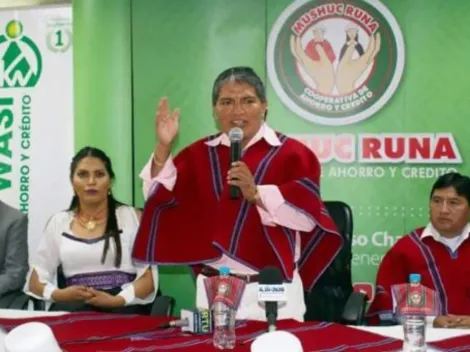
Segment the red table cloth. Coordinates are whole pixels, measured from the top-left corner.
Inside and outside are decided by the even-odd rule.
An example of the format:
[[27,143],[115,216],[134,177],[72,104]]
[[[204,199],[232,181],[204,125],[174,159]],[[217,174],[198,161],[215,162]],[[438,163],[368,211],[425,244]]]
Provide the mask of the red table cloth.
[[[145,351],[177,351],[198,352],[219,351],[212,347],[212,335],[195,335],[183,334],[179,328],[159,329],[159,325],[169,320],[165,318],[143,316],[90,313],[74,313],[59,316],[22,319],[0,319],[0,325],[8,331],[18,325],[32,321],[40,321],[50,326],[54,333],[61,347],[68,352],[79,352],[96,351],[109,352],[126,351],[130,352]],[[368,332],[337,324],[312,322],[301,323],[291,320],[278,321],[278,329],[288,331],[296,335],[301,341],[305,352],[329,352],[352,351],[381,352],[401,350],[402,341]],[[237,328],[237,343],[234,351],[249,352],[251,343],[255,338],[266,330],[266,322],[239,322]]]

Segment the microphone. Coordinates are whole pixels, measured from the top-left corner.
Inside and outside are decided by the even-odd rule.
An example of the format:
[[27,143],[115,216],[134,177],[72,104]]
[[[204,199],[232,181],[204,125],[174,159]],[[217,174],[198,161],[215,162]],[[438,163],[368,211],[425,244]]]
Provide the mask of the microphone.
[[174,320],[166,323],[161,324],[159,327],[162,328],[181,327],[185,327],[189,326],[189,319],[187,318],[183,319]]
[[271,332],[276,330],[276,323],[278,312],[278,301],[287,301],[286,288],[283,282],[282,272],[277,267],[265,267],[260,273],[260,277],[258,287],[258,301],[265,302],[266,317],[268,324],[268,331]]
[[181,319],[171,321],[167,323],[160,325],[159,327],[164,329],[174,327],[181,327],[182,332],[189,332],[197,334],[201,334],[210,333],[213,331],[212,312],[209,310],[199,310],[197,309],[193,310],[181,309]]
[[[241,142],[243,139],[243,132],[241,128],[235,127],[230,130],[228,134],[230,142],[230,166],[234,162],[239,161],[241,158],[242,149],[241,151]],[[229,192],[232,199],[236,199],[240,197],[240,188],[231,184]]]

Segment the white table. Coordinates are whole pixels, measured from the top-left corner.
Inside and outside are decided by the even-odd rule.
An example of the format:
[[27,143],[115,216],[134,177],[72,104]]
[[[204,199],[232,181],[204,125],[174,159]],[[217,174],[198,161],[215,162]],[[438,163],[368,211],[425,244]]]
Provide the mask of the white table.
[[42,311],[24,310],[4,309],[0,309],[0,318],[14,319],[17,318],[25,318],[49,316],[57,316],[69,313],[67,312],[54,312]]

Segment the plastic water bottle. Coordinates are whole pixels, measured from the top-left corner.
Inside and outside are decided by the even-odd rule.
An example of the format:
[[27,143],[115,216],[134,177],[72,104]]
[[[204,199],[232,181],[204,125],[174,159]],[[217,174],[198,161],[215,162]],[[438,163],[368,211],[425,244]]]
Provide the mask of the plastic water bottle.
[[[425,352],[426,350],[425,332],[426,328],[426,319],[424,314],[420,315],[407,315],[403,317],[404,331],[404,339],[403,352]],[[420,274],[410,274],[409,279],[409,286],[407,300],[409,307],[416,305],[417,308],[420,307],[423,297],[421,297],[422,293],[421,286],[420,287],[421,278]]]
[[[215,302],[212,306],[214,325],[213,344],[216,349],[234,349],[236,340],[235,329],[235,325],[236,311],[222,302]],[[223,279],[228,277],[230,273],[230,269],[226,267],[221,267],[219,281],[217,287],[217,294],[224,294],[228,288],[227,285],[227,281]]]

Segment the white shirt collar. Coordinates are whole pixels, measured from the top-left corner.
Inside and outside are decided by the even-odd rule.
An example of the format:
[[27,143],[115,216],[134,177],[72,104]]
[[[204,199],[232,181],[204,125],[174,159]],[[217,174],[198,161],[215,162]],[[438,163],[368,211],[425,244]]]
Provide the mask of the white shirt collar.
[[[245,147],[244,149],[246,149],[254,144],[260,140],[264,138],[269,145],[273,146],[277,146],[282,145],[274,130],[269,127],[266,123],[263,123],[258,131]],[[210,141],[205,142],[205,144],[213,147],[217,146],[221,144],[225,146],[230,146],[230,141],[228,135],[224,133],[222,133],[214,139]]]
[[465,240],[469,238],[470,230],[470,225],[468,222],[463,229],[461,233],[453,238],[447,238],[441,235],[434,227],[430,222],[423,231],[422,236],[421,234],[421,239],[428,237],[433,237],[435,241],[442,243],[448,247],[454,252],[458,249],[458,248]]
[[[437,241],[438,241],[443,237],[434,227],[430,222],[423,231],[422,236],[421,234],[421,239],[427,237],[432,237]],[[463,241],[464,240],[468,238],[470,233],[470,225],[468,222],[460,234],[454,237],[461,237]]]

